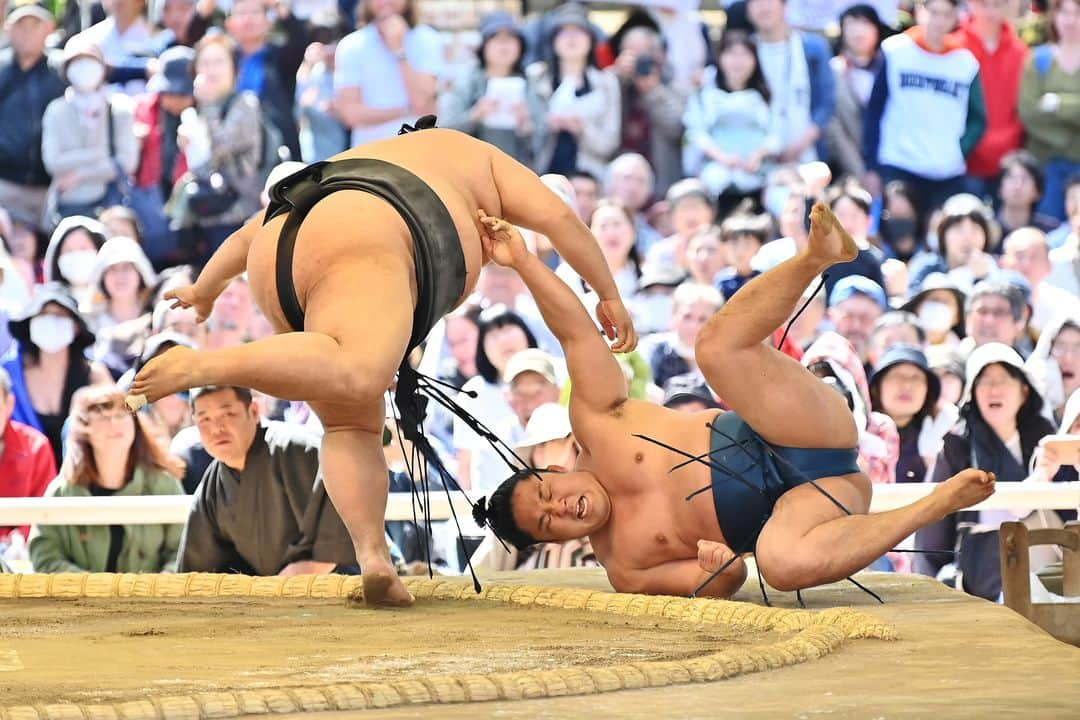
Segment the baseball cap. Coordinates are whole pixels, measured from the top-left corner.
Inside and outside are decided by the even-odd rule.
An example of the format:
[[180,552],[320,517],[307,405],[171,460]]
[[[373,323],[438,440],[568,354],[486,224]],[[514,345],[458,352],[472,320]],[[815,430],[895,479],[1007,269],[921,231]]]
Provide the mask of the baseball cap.
[[7,12],[5,22],[6,25],[11,25],[24,17],[31,16],[36,17],[44,21],[54,21],[54,17],[47,3],[42,0],[10,0],[7,4]]
[[669,207],[673,207],[683,200],[693,197],[697,197],[707,203],[711,203],[709,193],[704,184],[698,178],[686,178],[671,185],[666,194],[665,199]]
[[840,279],[834,286],[829,296],[829,307],[833,306],[855,295],[862,295],[876,302],[883,311],[887,311],[889,307],[886,295],[883,289],[879,284],[867,277],[859,275],[851,275]]
[[664,407],[671,407],[686,402],[696,401],[703,402],[708,408],[718,408],[719,406],[710,390],[702,377],[694,372],[671,377],[664,385],[664,396],[663,403]]
[[177,46],[166,49],[160,56],[161,72],[153,77],[147,85],[148,92],[182,96],[193,96],[193,78],[191,74],[191,67],[194,57],[194,51],[190,48],[183,46]]
[[509,384],[519,375],[525,372],[534,372],[542,376],[553,384],[558,385],[553,359],[549,354],[540,349],[530,348],[516,353],[507,363],[503,376],[504,381]]
[[676,287],[687,279],[687,273],[677,266],[668,264],[652,263],[646,265],[639,280],[639,289],[644,290],[653,286]]
[[572,433],[572,429],[567,408],[557,403],[545,403],[534,410],[527,423],[524,435],[517,445],[518,449],[527,449],[551,441],[565,438]]

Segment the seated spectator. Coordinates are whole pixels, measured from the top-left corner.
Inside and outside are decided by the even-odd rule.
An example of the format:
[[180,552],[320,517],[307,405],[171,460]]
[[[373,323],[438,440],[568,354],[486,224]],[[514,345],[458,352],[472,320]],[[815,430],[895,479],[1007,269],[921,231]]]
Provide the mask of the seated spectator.
[[1080,315],[1080,298],[1052,284],[1047,280],[1052,270],[1046,238],[1042,231],[1032,227],[1025,227],[1011,233],[1005,240],[1005,253],[1001,260],[1002,267],[1020,273],[1031,288],[1030,301],[1032,312],[1029,324],[1038,334],[1056,317],[1065,314]]
[[[58,476],[49,486],[46,497],[63,497],[163,495],[182,494],[178,469],[162,447],[146,431],[139,416],[132,414],[124,404],[122,391],[114,385],[96,385],[79,390],[72,399],[71,425],[67,441],[67,454]],[[29,549],[34,571],[43,573],[150,572],[175,571],[182,528],[178,525],[138,525],[36,525],[31,532]]]
[[860,275],[850,275],[838,282],[828,296],[829,318],[839,335],[851,344],[860,359],[861,363],[865,365],[868,361],[870,335],[878,318],[889,309],[884,290],[874,281]]
[[[591,228],[621,296],[629,301],[637,291],[640,273],[639,251],[635,242],[635,225],[630,210],[617,200],[601,200],[593,214]],[[564,261],[555,271],[558,276],[580,295],[591,291],[583,279]]]
[[802,364],[844,396],[852,413],[859,433],[858,464],[874,484],[896,482],[896,468],[899,456],[899,437],[896,425],[889,416],[872,409],[866,373],[863,364],[851,343],[835,332],[826,332],[806,350],[802,358]]
[[720,234],[718,226],[709,226],[697,232],[688,242],[686,252],[687,270],[690,275],[690,280],[699,285],[712,286],[716,278],[726,266],[726,257],[720,242]]
[[878,367],[884,354],[892,347],[898,345],[908,345],[922,350],[926,345],[927,335],[918,317],[911,313],[901,310],[893,310],[883,314],[875,322],[871,331],[868,350],[868,365],[874,369]]
[[869,235],[871,215],[872,198],[868,192],[852,180],[828,190],[826,197],[827,202],[841,224],[848,231],[858,248],[858,255],[853,260],[832,266],[827,273],[826,292],[831,292],[838,282],[845,277],[853,275],[860,275],[871,279],[884,289],[885,281],[881,266],[885,259],[884,253],[871,243]]
[[699,177],[718,204],[718,215],[723,218],[745,199],[758,196],[764,186],[768,169],[782,148],[777,116],[769,109],[770,93],[757,58],[756,43],[750,35],[738,30],[725,32],[720,40],[718,66],[705,68],[700,88],[689,99],[682,122],[686,125],[683,164],[687,173]]
[[130,95],[139,95],[145,88],[145,58],[158,55],[158,48],[154,40],[154,30],[146,16],[147,0],[113,0],[102,4],[107,14],[104,20],[93,25],[75,37],[72,41],[88,43],[100,48],[106,67],[130,71],[132,66],[141,67],[142,72],[115,72],[108,82],[115,83],[114,90]]
[[[967,380],[960,412],[962,420],[944,439],[944,444],[933,465],[930,482],[941,482],[954,473],[971,466],[995,473],[997,482],[1020,482],[1026,479],[1033,454],[1041,439],[1056,429],[1041,413],[1043,400],[1023,370],[1023,361],[1014,349],[999,343],[989,343],[979,347],[967,360]],[[936,523],[925,527],[916,534],[916,547],[926,550],[958,549],[955,566],[947,567],[948,556],[933,554],[919,554],[915,560],[917,571],[955,583],[957,588],[992,601],[998,600],[1001,590],[997,529],[1002,521],[1019,519],[1009,510],[970,510],[953,514]],[[963,526],[969,527],[966,535],[959,532]]]
[[431,27],[416,23],[417,3],[413,0],[402,2],[379,2],[375,0],[362,0],[363,24],[359,29],[342,38],[336,51],[334,82],[335,94],[334,105],[338,118],[351,132],[351,145],[355,145],[394,136],[403,123],[412,123],[420,116],[434,113],[436,108],[437,79],[441,72],[442,61],[440,37]]
[[105,64],[101,50],[80,37],[71,40],[64,51],[63,72],[70,86],[63,96],[50,102],[42,119],[42,161],[53,179],[51,190],[56,196],[55,205],[56,219],[74,215],[94,216],[103,208],[121,201],[120,185],[135,168],[138,157],[138,144],[133,125],[133,102],[121,94],[107,95],[104,90]]
[[839,52],[829,62],[835,80],[836,94],[836,110],[825,131],[830,163],[834,166],[836,176],[864,177],[867,171],[862,155],[865,115],[875,77],[882,63],[881,42],[894,33],[882,20],[873,5],[861,3],[849,6],[840,16]]
[[1050,252],[1050,259],[1052,266],[1051,275],[1047,278],[1050,283],[1068,291],[1075,295],[1080,295],[1080,175],[1075,182],[1070,184],[1069,194],[1070,214],[1068,222],[1071,231],[1063,240],[1061,245]]
[[937,225],[938,253],[923,253],[911,261],[910,283],[919,284],[931,272],[945,272],[965,293],[979,281],[993,278],[1000,269],[990,253],[997,250],[999,231],[990,209],[980,200],[973,195],[961,194],[949,198],[942,209],[941,218]]
[[93,218],[77,215],[66,218],[58,224],[52,234],[44,255],[43,266],[44,283],[56,282],[69,291],[77,301],[80,308],[87,310],[91,308],[95,290],[93,279],[97,254],[106,241],[105,227]]
[[983,135],[986,125],[986,113],[978,61],[951,33],[958,18],[958,0],[919,0],[915,15],[918,26],[882,42],[883,61],[877,73],[867,109],[864,136],[864,158],[868,171],[865,183],[874,195],[880,195],[882,187],[892,180],[901,179],[909,184],[921,208],[928,211],[940,206],[946,199],[963,190],[967,158]]
[[685,270],[687,266],[686,249],[691,238],[700,231],[712,225],[716,217],[716,213],[705,187],[698,179],[688,178],[674,183],[669,189],[665,198],[668,214],[674,233],[653,245],[649,250],[645,262],[646,266],[655,264],[679,267]]
[[50,103],[64,94],[65,83],[58,72],[57,64],[46,49],[46,40],[55,28],[55,21],[47,2],[13,2],[7,11],[3,29],[11,47],[0,56],[0,74],[5,80],[0,94],[0,207],[36,221],[43,216],[50,177],[41,157],[42,135],[41,119]]
[[925,482],[928,467],[941,449],[944,436],[952,427],[958,416],[955,406],[949,405],[939,410],[938,403],[941,391],[941,381],[930,369],[925,356],[917,346],[900,344],[892,347],[883,354],[870,381],[870,396],[873,409],[889,416],[896,424],[900,442],[895,482]]
[[768,215],[756,215],[736,214],[725,218],[720,227],[720,240],[728,267],[720,272],[716,277],[713,284],[719,290],[725,301],[731,298],[742,286],[761,273],[751,268],[752,260],[767,241],[773,225]]
[[966,330],[965,312],[966,294],[946,275],[940,272],[928,274],[916,293],[899,309],[915,314],[927,335],[927,344],[932,346],[942,344],[955,345],[965,336]]
[[686,103],[685,95],[674,87],[663,40],[657,29],[643,25],[629,29],[619,38],[618,53],[610,69],[619,79],[621,90],[621,151],[637,153],[643,156],[655,172],[655,194],[661,195],[683,175],[680,154],[683,131],[682,118]]
[[[537,347],[537,339],[521,317],[503,305],[497,305],[482,312],[479,321],[475,359],[478,375],[465,383],[456,401],[489,429],[501,418],[508,417],[514,413],[506,396],[506,387],[503,377],[510,359],[523,350]],[[472,487],[472,454],[483,440],[459,418],[455,417],[453,444],[457,459],[457,482],[464,490]]]
[[669,379],[677,375],[682,375],[698,369],[694,349],[698,334],[706,322],[723,304],[723,297],[710,285],[703,285],[689,281],[677,287],[673,295],[671,331],[655,334],[642,343],[641,354],[647,360],[652,371],[652,382],[661,389]]
[[250,391],[244,388],[210,386],[191,391],[192,413],[204,448],[214,458],[196,492],[194,503],[181,539],[179,568],[181,572],[237,572],[262,576],[337,573],[356,574],[355,550],[347,531],[325,491],[319,474],[318,439],[299,427],[273,422],[262,424]]
[[634,325],[641,338],[652,333],[669,331],[671,326],[673,299],[674,290],[687,280],[687,274],[680,268],[670,265],[647,265],[640,278],[638,291],[628,304],[634,319]]
[[[232,0],[225,23],[225,31],[235,43],[236,55],[236,91],[252,93],[258,98],[262,124],[274,127],[273,136],[278,137],[292,159],[300,159],[300,152],[294,114],[294,102],[297,74],[309,42],[305,24],[290,11],[291,3],[268,4],[260,0]],[[276,23],[271,20],[271,12],[276,19]]]
[[578,169],[567,175],[574,190],[578,215],[586,225],[591,224],[591,217],[601,197],[601,190],[600,183],[597,177],[587,171]]
[[1080,56],[1080,5],[1077,0],[1049,0],[1047,9],[1053,31],[1051,44],[1041,45],[1033,49],[1026,63],[1021,77],[1018,110],[1026,135],[1026,147],[1043,166],[1047,182],[1038,209],[1040,213],[1062,220],[1068,220],[1064,199],[1069,178],[1080,171],[1080,147],[1075,141],[1075,124],[1080,107],[1080,91],[1077,84],[1077,60]]
[[172,225],[188,231],[191,236],[189,243],[197,248],[196,256],[204,263],[229,235],[236,230],[259,209],[263,182],[261,171],[263,156],[262,109],[257,95],[240,88],[234,44],[226,35],[207,35],[196,47],[193,61],[196,116],[191,125],[186,121],[180,125],[178,143],[186,158],[189,171],[178,184]]
[[190,47],[180,46],[166,50],[160,57],[161,72],[153,77],[147,87],[147,94],[138,99],[135,110],[135,121],[141,140],[139,161],[132,178],[131,203],[137,213],[143,236],[142,246],[153,264],[159,269],[165,264],[181,260],[176,233],[169,226],[164,206],[176,183],[187,170],[186,158],[178,145],[178,132],[182,112],[194,105],[193,75],[191,71],[194,52]]
[[531,165],[538,149],[546,142],[545,105],[537,93],[534,78],[526,78],[522,64],[525,41],[521,32],[506,11],[496,11],[484,17],[480,26],[481,44],[478,50],[479,65],[439,98],[439,126],[460,130],[492,144],[524,164]]
[[[0,367],[0,497],[41,497],[50,483],[56,476],[56,462],[47,438],[40,432],[31,427],[12,419],[16,401],[10,376]],[[24,540],[29,536],[30,527],[0,527],[0,543],[5,542],[13,531],[21,533]]]
[[1055,421],[1060,421],[1064,415],[1066,402],[1080,387],[1080,312],[1074,311],[1059,316],[1044,329],[1032,354],[1026,361],[1025,368],[1046,404],[1047,409]]
[[649,209],[649,203],[655,189],[655,177],[651,167],[642,155],[635,153],[625,153],[615,158],[608,166],[604,185],[605,197],[622,204],[630,213],[636,238],[635,244],[640,257],[646,257],[649,250],[654,244],[662,240],[662,236],[650,222],[646,214]]
[[894,180],[886,185],[883,192],[882,205],[878,228],[878,232],[883,244],[882,249],[888,256],[896,258],[906,263],[919,252],[925,251],[925,241],[926,229],[914,196],[907,184],[899,180]]
[[137,318],[150,312],[151,297],[157,278],[146,256],[136,242],[131,237],[114,237],[105,242],[98,254],[94,268],[94,285],[104,299],[103,305],[95,315],[95,330],[99,331]]
[[1028,313],[1026,301],[1021,291],[1013,284],[1002,282],[984,282],[977,285],[967,299],[965,311],[966,319],[966,336],[962,349],[968,352],[983,345],[994,342],[1004,344],[1017,349],[1025,333]]
[[[596,40],[589,23],[586,9],[578,3],[564,3],[548,13],[549,25],[542,44],[552,47],[551,61],[539,62],[527,67],[527,76],[534,81],[540,97],[546,104],[548,136],[545,145],[540,149],[534,165],[538,171],[568,175],[582,169],[598,178],[604,175],[608,161],[619,148],[621,115],[619,80],[611,73],[602,71],[596,66],[595,53]],[[549,56],[547,52],[541,51],[541,57]]]
[[100,368],[92,369],[84,354],[94,341],[94,336],[78,311],[71,295],[61,286],[51,284],[37,287],[29,305],[9,321],[10,332],[16,342],[4,358],[3,366],[11,378],[16,403],[12,418],[44,433],[49,440],[59,467],[62,454],[62,429],[70,410],[74,392],[93,381],[104,383],[112,382],[107,372]]
[[770,104],[780,121],[778,132],[780,140],[779,158],[782,163],[813,162],[824,154],[823,135],[834,110],[835,98],[834,78],[829,66],[830,48],[820,35],[793,30],[785,18],[785,0],[748,0],[746,7],[747,16],[756,33],[760,63],[770,94]]
[[1044,215],[1035,209],[1044,191],[1044,174],[1038,161],[1028,151],[1018,150],[1010,153],[1002,159],[998,190],[999,209],[996,217],[1004,237],[1015,230],[1029,226],[1048,233],[1057,228],[1061,223],[1057,218]]
[[696,413],[720,408],[711,390],[700,373],[693,372],[669,378],[663,387],[664,394],[662,403],[664,407],[687,413]]

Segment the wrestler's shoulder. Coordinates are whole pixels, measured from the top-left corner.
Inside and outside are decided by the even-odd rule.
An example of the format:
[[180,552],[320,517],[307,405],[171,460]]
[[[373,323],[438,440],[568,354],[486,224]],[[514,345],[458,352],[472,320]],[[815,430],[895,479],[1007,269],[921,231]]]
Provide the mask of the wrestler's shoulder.
[[351,148],[332,157],[331,160],[355,158],[397,158],[404,147],[437,143],[444,149],[455,146],[467,146],[475,150],[492,148],[493,146],[457,129],[435,127],[420,131],[363,144]]

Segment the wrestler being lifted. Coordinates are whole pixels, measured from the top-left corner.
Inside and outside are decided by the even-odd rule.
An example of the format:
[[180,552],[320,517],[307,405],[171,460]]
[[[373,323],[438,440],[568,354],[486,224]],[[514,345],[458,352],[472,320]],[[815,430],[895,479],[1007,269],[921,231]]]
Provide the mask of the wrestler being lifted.
[[500,218],[484,217],[486,244],[495,262],[515,268],[531,290],[546,322],[563,346],[572,383],[569,411],[574,434],[582,449],[576,468],[523,469],[504,482],[475,514],[505,540],[521,548],[535,542],[563,541],[588,536],[616,591],[728,597],[742,585],[747,571],[741,553],[752,552],[766,581],[778,590],[797,590],[842,579],[865,567],[924,525],[983,500],[994,492],[994,476],[969,469],[940,484],[929,496],[900,509],[870,515],[871,483],[856,465],[857,428],[842,395],[765,342],[791,316],[807,285],[833,264],[854,258],[858,249],[825,205],[815,205],[807,250],[750,282],[706,323],[695,345],[696,359],[708,382],[733,411],[684,414],[628,398],[624,375],[575,294],[524,247],[518,232]]
[[597,317],[618,350],[632,350],[638,339],[595,239],[573,211],[526,168],[490,145],[455,131],[431,128],[360,146],[281,180],[271,190],[269,208],[227,239],[209,261],[194,284],[165,295],[196,310],[200,322],[208,316],[217,297],[233,278],[246,270],[254,298],[278,334],[237,347],[207,352],[175,347],[146,365],[134,380],[128,398],[137,406],[143,394],[149,402],[188,388],[209,385],[247,386],[278,398],[307,401],[325,426],[321,460],[326,489],[350,532],[362,574],[366,604],[408,605],[413,599],[392,569],[383,528],[389,480],[381,443],[384,420],[384,395],[408,351],[420,343],[435,322],[469,296],[488,257],[481,244],[480,207],[552,239],[556,250],[600,295]]

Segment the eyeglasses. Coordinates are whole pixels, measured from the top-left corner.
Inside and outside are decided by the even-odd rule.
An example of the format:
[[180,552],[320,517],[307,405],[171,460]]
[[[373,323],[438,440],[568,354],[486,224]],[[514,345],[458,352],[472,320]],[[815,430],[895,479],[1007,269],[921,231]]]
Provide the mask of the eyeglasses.
[[995,319],[1012,318],[1012,314],[1011,309],[979,307],[972,310],[973,314],[983,317],[987,317]]
[[111,411],[99,410],[91,410],[87,412],[88,422],[94,424],[109,424],[115,421],[121,421],[132,418],[132,414],[125,410],[115,410]]

